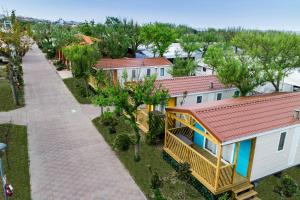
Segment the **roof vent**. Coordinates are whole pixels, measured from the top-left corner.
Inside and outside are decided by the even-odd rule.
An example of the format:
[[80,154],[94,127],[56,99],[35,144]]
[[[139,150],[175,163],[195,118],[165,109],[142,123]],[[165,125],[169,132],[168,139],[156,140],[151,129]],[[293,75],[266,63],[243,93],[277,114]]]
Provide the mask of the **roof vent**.
[[214,85],[213,81],[212,83],[211,81],[210,84],[209,89],[213,89]]
[[300,118],[300,109],[294,109],[293,114],[293,118],[299,120]]

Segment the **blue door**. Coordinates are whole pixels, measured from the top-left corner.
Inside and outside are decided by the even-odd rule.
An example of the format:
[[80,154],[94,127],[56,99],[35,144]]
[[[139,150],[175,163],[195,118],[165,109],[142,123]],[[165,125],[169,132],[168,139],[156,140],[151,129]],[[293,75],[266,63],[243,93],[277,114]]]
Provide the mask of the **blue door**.
[[251,147],[252,140],[247,140],[245,141],[240,142],[240,147],[238,155],[237,163],[237,167],[236,169],[239,174],[245,177],[247,177],[248,168],[250,155]]
[[[204,137],[202,135],[195,131],[194,134],[194,143],[200,147],[202,147],[203,149],[204,145]],[[205,132],[205,130],[200,124],[196,123],[195,128],[196,128],[204,132]]]

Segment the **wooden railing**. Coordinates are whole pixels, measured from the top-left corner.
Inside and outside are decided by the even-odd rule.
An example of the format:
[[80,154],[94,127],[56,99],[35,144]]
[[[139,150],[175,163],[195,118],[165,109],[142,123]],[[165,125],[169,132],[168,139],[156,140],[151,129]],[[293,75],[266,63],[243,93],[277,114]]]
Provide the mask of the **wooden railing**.
[[215,182],[216,166],[210,161],[202,155],[192,148],[183,142],[176,136],[170,132],[168,131],[167,130],[165,148],[167,151],[171,152],[171,156],[175,158],[178,162],[188,162],[191,166],[192,172],[198,176],[196,177],[201,177],[207,183],[212,186],[214,186]]
[[[201,182],[207,187],[212,190],[215,190],[216,181],[217,167],[214,163],[194,149],[190,146],[185,143],[178,137],[174,133],[179,133],[178,127],[177,129],[172,129],[166,132],[165,144],[164,148],[166,152],[170,154],[173,158],[179,162],[187,162],[191,165],[192,174]],[[228,165],[220,166],[220,173],[219,180],[217,180],[217,189],[223,188],[232,184],[233,170],[234,168],[232,164]],[[186,127],[182,127],[180,133],[189,136],[190,132],[186,131]]]
[[220,188],[228,186],[232,184],[233,176],[234,165],[232,164],[228,165],[226,165],[221,167],[220,170],[220,174],[218,183],[218,187]]
[[141,109],[140,108],[137,112],[137,122],[139,123],[140,127],[143,131],[148,132],[149,128],[149,123],[148,125],[149,118],[148,114],[145,110]]
[[180,134],[181,134],[185,136],[192,141],[193,139],[194,132],[193,130],[189,128],[184,126],[184,127],[175,128],[169,129],[170,132],[175,135]]

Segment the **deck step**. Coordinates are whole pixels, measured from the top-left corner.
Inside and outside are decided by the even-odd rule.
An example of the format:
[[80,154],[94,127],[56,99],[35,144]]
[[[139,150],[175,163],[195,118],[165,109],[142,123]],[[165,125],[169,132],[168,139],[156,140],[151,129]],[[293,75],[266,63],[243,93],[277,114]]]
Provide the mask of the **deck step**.
[[243,200],[256,197],[256,195],[259,193],[255,192],[257,191],[251,190],[249,191],[237,196],[236,199],[237,200]]
[[246,184],[239,185],[232,189],[233,193],[238,194],[239,193],[253,188],[253,185],[250,183],[244,183]]

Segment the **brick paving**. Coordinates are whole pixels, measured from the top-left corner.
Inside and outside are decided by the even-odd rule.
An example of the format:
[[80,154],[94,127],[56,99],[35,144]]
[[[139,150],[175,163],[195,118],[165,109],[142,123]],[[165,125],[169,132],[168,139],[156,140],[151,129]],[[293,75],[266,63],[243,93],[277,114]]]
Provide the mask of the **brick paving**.
[[[23,63],[25,87],[25,96],[26,106],[21,113],[16,121],[27,124],[28,128],[29,155],[30,161],[31,191],[33,200],[140,200],[145,199],[145,197],[124,167],[110,148],[105,142],[103,138],[97,131],[90,120],[96,113],[89,107],[82,107],[74,98],[68,90],[56,72],[54,68],[45,58],[41,51],[34,45],[24,58]],[[7,120],[12,114],[0,114],[0,120]],[[83,112],[88,112],[88,116]]]

